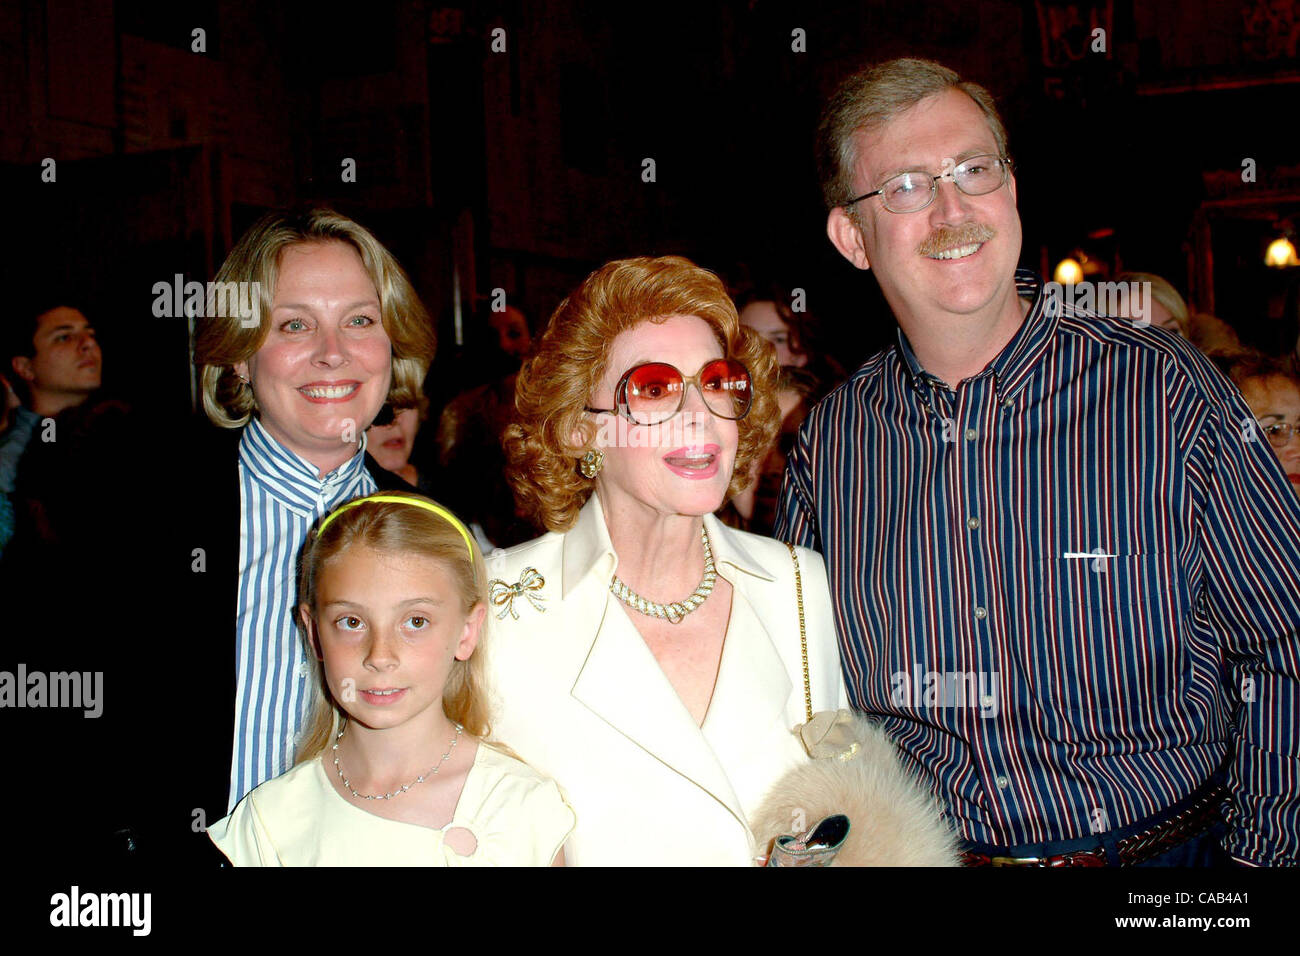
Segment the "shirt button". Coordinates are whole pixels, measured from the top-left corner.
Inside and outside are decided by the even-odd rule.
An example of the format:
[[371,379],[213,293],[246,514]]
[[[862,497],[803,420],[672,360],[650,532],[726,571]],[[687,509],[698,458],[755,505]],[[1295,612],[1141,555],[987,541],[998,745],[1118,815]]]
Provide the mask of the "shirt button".
[[971,516],[967,521],[968,528],[972,530],[978,529],[980,525],[980,521],[977,517]]
[[994,696],[985,694],[981,698],[981,704],[983,708],[988,709],[994,705],[995,701]]
[[985,608],[981,606],[977,606],[974,610],[974,614],[977,619],[982,620],[986,618],[987,612]]
[[968,428],[965,433],[966,440],[974,440],[977,436],[977,431],[972,428]]
[[998,775],[995,780],[996,784],[999,789],[1004,789],[1008,786],[1009,782],[1008,778],[1003,775]]
[[1002,404],[1004,408],[1008,409],[1012,407],[1013,401],[1011,398],[1007,398]]

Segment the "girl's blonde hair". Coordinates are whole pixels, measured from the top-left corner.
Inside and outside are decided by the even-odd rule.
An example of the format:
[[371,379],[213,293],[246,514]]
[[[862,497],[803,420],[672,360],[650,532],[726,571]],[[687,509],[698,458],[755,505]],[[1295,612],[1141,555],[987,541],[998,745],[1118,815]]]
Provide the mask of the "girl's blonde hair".
[[[366,547],[388,554],[412,554],[435,559],[448,570],[460,596],[463,612],[467,615],[480,603],[487,607],[486,569],[480,549],[465,526],[410,501],[451,511],[421,495],[404,492],[382,492],[383,498],[399,498],[403,502],[365,499],[342,505],[309,535],[300,559],[299,604],[306,604],[314,618],[320,577],[327,565],[352,548]],[[490,734],[484,679],[486,622],[475,651],[467,661],[454,660],[443,695],[444,713],[469,733],[484,739]],[[315,677],[310,716],[296,752],[297,763],[319,755],[329,744],[345,714],[332,697],[324,677],[323,664],[316,656],[307,628],[301,624],[310,659],[316,659]]]
[[[233,366],[255,355],[266,339],[282,253],[286,248],[300,244],[342,242],[356,250],[379,296],[382,325],[392,346],[392,377],[387,400],[397,407],[420,406],[422,383],[435,354],[436,338],[432,320],[400,265],[388,250],[363,226],[331,209],[319,207],[296,211],[276,211],[266,214],[245,233],[230,252],[214,279],[205,314],[196,320],[195,362],[201,369],[202,404],[211,422],[225,428],[244,427],[257,407],[251,387],[241,381]],[[236,311],[218,306],[217,292],[238,293],[239,283],[258,283],[257,322],[250,323]]]

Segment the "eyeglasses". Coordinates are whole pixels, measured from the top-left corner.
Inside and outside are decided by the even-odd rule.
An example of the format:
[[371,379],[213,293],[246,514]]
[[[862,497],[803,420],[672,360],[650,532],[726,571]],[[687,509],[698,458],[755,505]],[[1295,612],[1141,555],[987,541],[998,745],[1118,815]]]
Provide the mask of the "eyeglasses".
[[1257,421],[1258,427],[1264,434],[1271,446],[1275,448],[1281,448],[1290,442],[1293,436],[1300,436],[1300,423],[1273,422],[1267,423]]
[[744,418],[752,404],[752,382],[748,369],[739,361],[718,358],[705,364],[695,376],[685,377],[674,365],[658,362],[644,363],[633,367],[623,374],[615,388],[615,409],[586,408],[587,412],[618,414],[639,425],[652,425],[664,422],[675,416],[683,407],[688,386],[694,384],[711,414],[724,419],[737,420]]
[[891,212],[902,214],[920,211],[930,205],[937,194],[937,184],[941,181],[951,182],[963,193],[970,196],[986,195],[1006,184],[1012,163],[1009,159],[991,153],[972,157],[936,177],[924,171],[909,171],[891,177],[878,189],[844,203],[846,207],[877,195],[881,196],[884,207]]

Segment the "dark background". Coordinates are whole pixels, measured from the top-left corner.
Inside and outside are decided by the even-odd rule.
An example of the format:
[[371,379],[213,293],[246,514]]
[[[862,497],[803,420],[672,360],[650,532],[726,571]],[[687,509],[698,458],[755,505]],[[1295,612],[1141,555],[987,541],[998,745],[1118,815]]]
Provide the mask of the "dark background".
[[[9,0],[0,4],[0,182],[7,198],[6,283],[73,288],[101,334],[106,385],[160,415],[192,409],[185,320],[153,317],[154,282],[209,279],[240,232],[265,208],[310,199],[326,200],[370,227],[397,254],[440,324],[440,353],[427,386],[435,401],[489,376],[485,305],[494,287],[541,325],[562,296],[601,261],[629,255],[681,253],[737,282],[770,276],[805,293],[840,361],[851,369],[893,334],[874,279],[854,270],[828,245],[813,164],[812,134],[820,104],[841,76],[864,63],[900,55],[933,56],[992,90],[1008,122],[1025,233],[1023,264],[1042,270],[1079,251],[1107,273],[1122,268],[1162,273],[1199,309],[1221,315],[1250,343],[1285,352],[1294,341],[1295,270],[1266,269],[1263,248],[1300,221],[1299,2],[1113,1],[619,4],[584,0],[443,5],[421,0],[378,0],[340,5],[209,0],[181,4],[69,0]],[[342,182],[343,159],[356,160],[356,183]],[[40,180],[45,159],[56,161],[56,182]],[[1246,158],[1256,161],[1256,182],[1241,181]],[[1094,27],[1105,30],[1105,52],[1092,51]],[[641,179],[646,158],[655,161],[656,182]],[[492,50],[496,29],[504,30],[505,52]]]

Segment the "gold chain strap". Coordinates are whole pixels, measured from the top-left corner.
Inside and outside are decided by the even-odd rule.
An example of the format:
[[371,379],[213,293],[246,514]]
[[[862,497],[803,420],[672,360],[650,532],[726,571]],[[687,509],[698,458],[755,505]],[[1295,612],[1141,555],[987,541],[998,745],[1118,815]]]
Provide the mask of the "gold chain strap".
[[798,610],[803,678],[805,695],[806,720],[811,721],[813,717],[808,659],[805,618],[800,569],[796,551],[793,545],[787,542],[794,566]]

